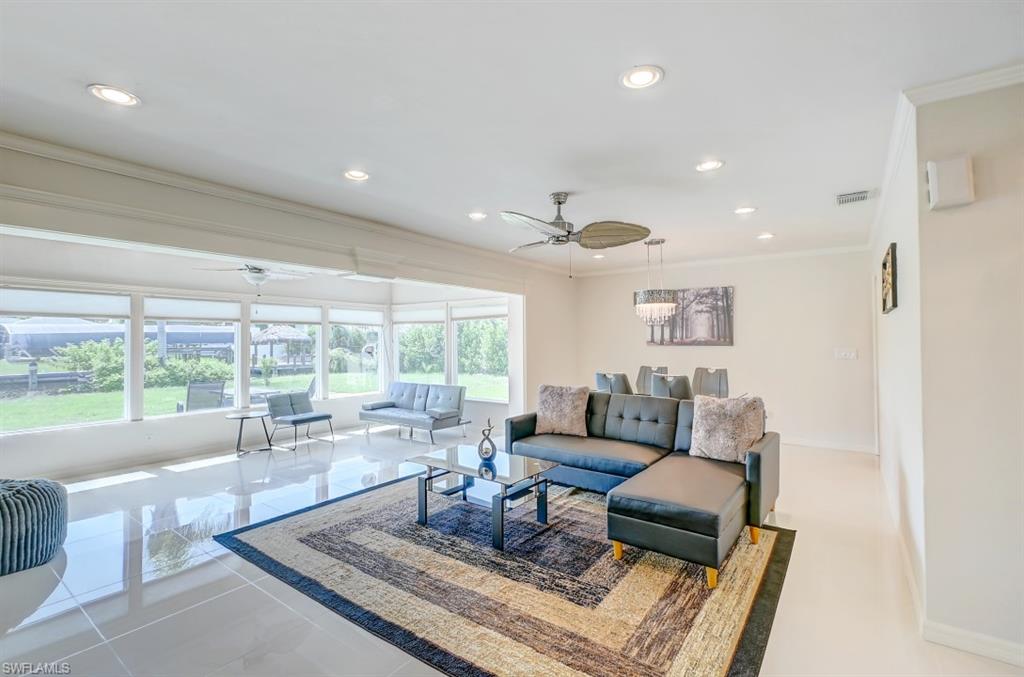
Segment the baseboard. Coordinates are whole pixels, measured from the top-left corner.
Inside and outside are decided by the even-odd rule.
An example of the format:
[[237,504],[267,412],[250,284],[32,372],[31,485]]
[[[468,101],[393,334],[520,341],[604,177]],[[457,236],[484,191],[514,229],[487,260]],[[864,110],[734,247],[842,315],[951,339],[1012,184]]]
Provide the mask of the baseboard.
[[781,442],[785,445],[790,445],[819,448],[840,451],[847,451],[861,453],[868,453],[873,455],[877,455],[877,451],[873,445],[845,445],[827,441],[812,440],[801,438],[794,438],[783,436]]
[[1001,661],[1016,666],[1024,666],[1024,644],[1018,643],[963,629],[930,620],[925,620],[922,629],[923,637],[927,640],[986,657]]
[[898,545],[904,576],[910,593],[913,609],[915,624],[919,633],[923,633],[923,626],[925,619],[925,612],[921,590],[915,572],[910,554],[909,546],[906,541],[896,519],[891,515],[895,526]]

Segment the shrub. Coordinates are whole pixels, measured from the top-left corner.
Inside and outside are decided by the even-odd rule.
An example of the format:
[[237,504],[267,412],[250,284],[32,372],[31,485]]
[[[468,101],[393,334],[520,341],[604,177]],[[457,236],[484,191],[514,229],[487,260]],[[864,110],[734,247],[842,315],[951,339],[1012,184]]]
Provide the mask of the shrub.
[[90,385],[88,389],[96,391],[114,391],[123,389],[125,365],[124,339],[117,338],[112,340],[91,340],[76,344],[52,348],[56,364],[64,370],[86,372],[90,373]]

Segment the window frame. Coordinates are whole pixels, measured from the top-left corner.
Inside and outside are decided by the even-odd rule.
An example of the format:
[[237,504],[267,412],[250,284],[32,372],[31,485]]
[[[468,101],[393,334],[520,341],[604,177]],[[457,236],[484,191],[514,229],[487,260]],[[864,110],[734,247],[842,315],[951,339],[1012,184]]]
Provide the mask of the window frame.
[[[451,329],[452,348],[451,353],[452,358],[451,365],[451,384],[458,385],[459,372],[458,367],[458,336],[457,323],[471,321],[501,319],[505,320],[506,326],[506,332],[508,336],[509,316],[507,305],[505,314],[485,314],[476,316],[457,318],[453,317],[452,309],[457,307],[474,306],[488,306],[494,304],[494,299],[482,299],[478,301],[450,303],[447,314]],[[467,389],[466,400],[494,404],[509,404],[511,397],[511,384],[510,380],[506,384],[506,392],[504,400],[470,396]],[[506,361],[508,358],[508,349],[506,341]],[[506,369],[506,378],[511,379],[507,369]]]

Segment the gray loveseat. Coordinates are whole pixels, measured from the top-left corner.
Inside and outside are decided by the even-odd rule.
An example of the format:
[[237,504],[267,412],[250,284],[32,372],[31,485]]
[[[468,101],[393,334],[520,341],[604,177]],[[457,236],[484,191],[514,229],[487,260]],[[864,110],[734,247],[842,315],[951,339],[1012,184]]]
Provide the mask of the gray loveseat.
[[403,382],[394,382],[389,387],[386,400],[364,403],[358,419],[368,424],[372,422],[391,424],[399,426],[399,436],[403,427],[410,427],[410,440],[414,429],[427,430],[430,434],[430,442],[434,442],[433,431],[461,425],[465,401],[465,387],[453,385],[423,384]]
[[609,539],[613,542],[615,558],[622,558],[622,542],[705,565],[709,587],[716,587],[718,570],[745,525],[751,527],[751,538],[756,544],[761,526],[774,506],[779,490],[779,434],[769,431],[748,451],[745,465],[689,456],[693,415],[693,401],[659,397],[591,392],[586,410],[588,438],[548,434],[536,435],[536,413],[506,419],[506,452],[558,462],[559,466],[545,474],[554,482],[607,493]]

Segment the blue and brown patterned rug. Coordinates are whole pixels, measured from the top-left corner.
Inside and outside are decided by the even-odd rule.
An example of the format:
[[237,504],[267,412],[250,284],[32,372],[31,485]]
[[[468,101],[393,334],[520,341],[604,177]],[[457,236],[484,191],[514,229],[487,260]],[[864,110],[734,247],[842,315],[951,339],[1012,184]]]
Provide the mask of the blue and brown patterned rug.
[[703,567],[627,546],[624,559],[614,561],[607,536],[604,496],[576,490],[552,491],[548,526],[534,523],[534,507],[528,503],[507,514],[505,552],[490,548],[490,509],[437,494],[429,495],[430,526],[416,524],[416,481],[408,478],[214,537],[224,546],[355,623],[432,666],[451,675],[642,675],[647,676],[756,675],[761,663],[796,533],[767,527],[755,546],[745,532],[721,569],[716,590],[706,588]]

